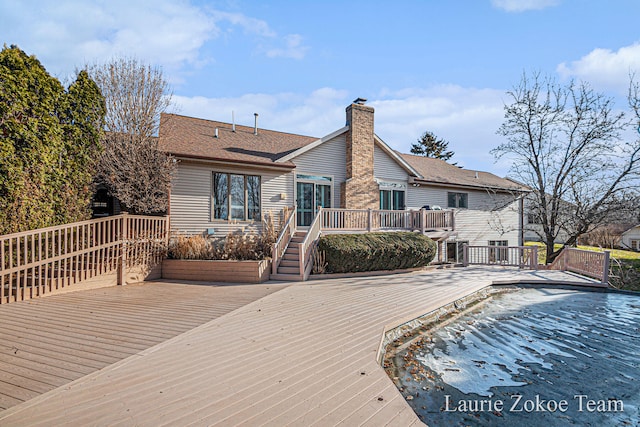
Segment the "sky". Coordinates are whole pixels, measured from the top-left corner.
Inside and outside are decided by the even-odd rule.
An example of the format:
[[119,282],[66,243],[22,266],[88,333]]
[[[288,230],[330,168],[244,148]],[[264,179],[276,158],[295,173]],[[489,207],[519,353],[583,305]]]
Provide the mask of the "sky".
[[0,40],[7,45],[16,44],[28,54],[36,56],[50,73],[64,81],[85,64],[102,63],[117,57],[134,57],[160,68],[173,88],[174,113],[230,123],[233,110],[237,124],[253,126],[254,113],[259,113],[259,127],[321,137],[345,125],[345,107],[360,96],[375,109],[375,133],[394,149],[404,152],[427,130],[446,140],[455,154],[452,160],[467,168],[491,171],[504,177],[510,166],[507,160],[496,161],[490,151],[504,140],[496,132],[504,118],[504,105],[510,100],[506,92],[519,83],[523,73],[541,72],[565,83],[571,79],[588,81],[593,88],[614,97],[619,108],[624,109],[629,73],[640,69],[640,0],[447,0],[399,1],[356,0],[346,1],[150,0],[0,0]]

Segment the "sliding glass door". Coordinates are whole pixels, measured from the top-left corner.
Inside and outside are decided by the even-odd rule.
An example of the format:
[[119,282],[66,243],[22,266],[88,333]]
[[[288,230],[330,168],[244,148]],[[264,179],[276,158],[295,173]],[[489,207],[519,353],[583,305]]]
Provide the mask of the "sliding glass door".
[[317,212],[319,207],[327,208],[331,207],[331,178],[319,177],[319,180],[309,180],[302,181],[299,179],[310,178],[314,177],[298,175],[299,180],[296,185],[297,225],[301,227],[306,227],[310,225]]

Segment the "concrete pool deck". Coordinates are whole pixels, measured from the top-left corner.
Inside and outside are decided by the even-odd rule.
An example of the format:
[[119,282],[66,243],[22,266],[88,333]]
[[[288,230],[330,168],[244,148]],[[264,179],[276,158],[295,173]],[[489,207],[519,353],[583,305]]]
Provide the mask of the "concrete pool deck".
[[[175,337],[0,413],[0,426],[71,425],[302,425],[338,425],[409,426],[422,424],[376,360],[382,337],[386,330],[496,283],[549,283],[596,284],[591,280],[558,271],[529,271],[499,267],[468,267],[383,276],[296,283],[270,294]],[[155,284],[148,284],[151,293]]]

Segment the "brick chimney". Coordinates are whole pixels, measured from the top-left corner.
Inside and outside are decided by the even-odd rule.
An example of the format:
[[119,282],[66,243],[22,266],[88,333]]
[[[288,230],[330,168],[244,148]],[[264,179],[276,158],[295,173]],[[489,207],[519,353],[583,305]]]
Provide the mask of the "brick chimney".
[[346,136],[346,180],[341,187],[341,207],[349,209],[379,209],[379,187],[374,178],[374,108],[364,105],[365,99],[359,98],[346,108],[346,120],[349,127]]

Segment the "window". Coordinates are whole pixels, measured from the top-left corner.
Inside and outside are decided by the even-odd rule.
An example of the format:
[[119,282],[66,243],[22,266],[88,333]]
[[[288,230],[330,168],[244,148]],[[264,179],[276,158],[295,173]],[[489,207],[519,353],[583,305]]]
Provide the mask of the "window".
[[405,192],[397,190],[380,190],[380,210],[405,210]]
[[640,251],[640,240],[632,240],[630,241],[631,247],[631,249],[636,251]]
[[260,220],[260,176],[245,175],[222,173],[213,173],[213,218],[225,220]]
[[508,245],[508,240],[489,240],[489,246],[494,246],[497,248],[490,248],[489,251],[490,262],[495,262],[508,261],[508,249],[506,248]]
[[532,213],[528,213],[527,216],[527,224],[540,224],[540,222],[538,220],[537,215],[536,215]]
[[468,193],[462,193],[448,192],[448,208],[468,208]]

